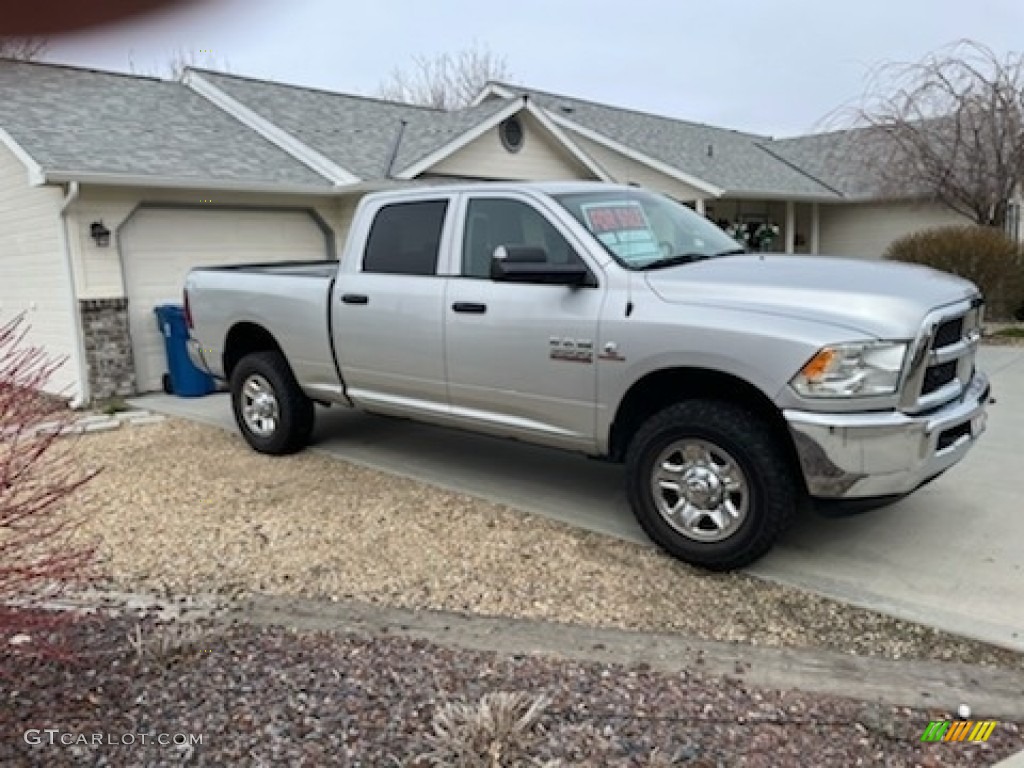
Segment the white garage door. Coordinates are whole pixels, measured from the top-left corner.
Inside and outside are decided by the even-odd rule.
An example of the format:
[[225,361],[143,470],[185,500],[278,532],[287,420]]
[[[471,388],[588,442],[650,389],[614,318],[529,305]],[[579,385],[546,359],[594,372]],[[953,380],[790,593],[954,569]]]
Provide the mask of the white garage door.
[[130,329],[139,392],[160,390],[163,373],[167,370],[163,339],[157,328],[152,308],[163,303],[181,304],[184,278],[193,266],[269,261],[326,259],[327,255],[324,234],[308,214],[300,212],[172,209],[140,209],[121,230],[120,243],[130,315]]

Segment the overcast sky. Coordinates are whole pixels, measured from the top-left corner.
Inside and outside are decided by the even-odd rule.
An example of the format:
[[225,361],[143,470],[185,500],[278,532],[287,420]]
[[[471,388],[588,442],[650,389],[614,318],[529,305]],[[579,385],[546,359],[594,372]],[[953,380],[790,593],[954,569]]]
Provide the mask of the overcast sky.
[[689,0],[506,0],[500,3],[483,0],[211,0],[196,7],[130,24],[53,40],[47,57],[52,61],[117,70],[161,68],[175,49],[208,50],[235,73],[351,93],[373,95],[380,80],[416,55],[458,50],[476,43],[506,57],[513,79],[536,88],[697,121],[780,136],[813,131],[827,113],[861,94],[866,72],[880,60],[911,60],[960,38],[974,38],[1001,53],[1023,47],[1024,1],[1011,0],[733,0],[727,3]]

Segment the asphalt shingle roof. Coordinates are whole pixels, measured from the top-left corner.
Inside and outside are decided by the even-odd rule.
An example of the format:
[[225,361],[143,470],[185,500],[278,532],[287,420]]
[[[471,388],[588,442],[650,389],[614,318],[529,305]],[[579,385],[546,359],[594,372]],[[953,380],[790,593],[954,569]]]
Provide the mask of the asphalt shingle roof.
[[58,66],[0,60],[0,124],[45,171],[88,172],[220,181],[257,186],[283,184],[330,188],[330,182],[196,93],[179,83]]
[[898,194],[909,197],[928,195],[927,187],[913,184],[909,179],[898,191],[888,187],[881,175],[873,170],[891,159],[891,145],[884,141],[871,141],[870,128],[860,128],[850,130],[831,132],[777,140],[770,143],[767,148],[781,158],[799,167],[836,190],[849,200],[865,200]]
[[[630,110],[547,92],[500,84],[504,97],[489,98],[476,106],[451,112],[196,69],[193,73],[357,177],[372,180],[399,174],[526,96],[538,107],[724,190],[730,196],[828,200],[868,198],[880,194],[880,182],[857,157],[863,148],[850,131],[783,140]],[[202,181],[218,180],[244,186],[292,185],[330,190],[330,181],[182,83],[61,66],[0,60],[0,125],[47,171],[118,174]],[[397,155],[392,159],[403,120],[405,125]]]
[[501,100],[454,112],[253,79],[202,70],[194,70],[200,77],[350,172],[364,179],[385,179],[402,120],[407,123],[391,173],[396,174],[449,143],[458,136],[504,108],[510,102]]
[[767,152],[761,144],[771,144],[770,137],[747,133],[600,104],[567,96],[502,84],[503,89],[519,94],[526,93],[537,104],[551,113],[603,135],[679,170],[710,183],[732,194],[767,195],[784,195],[827,199],[838,197],[833,190]]

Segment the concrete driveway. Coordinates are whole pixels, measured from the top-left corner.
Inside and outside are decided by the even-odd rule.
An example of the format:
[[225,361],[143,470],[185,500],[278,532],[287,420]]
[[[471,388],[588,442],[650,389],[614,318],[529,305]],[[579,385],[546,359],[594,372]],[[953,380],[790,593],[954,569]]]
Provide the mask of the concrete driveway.
[[[806,515],[769,555],[749,570],[753,575],[810,590],[840,600],[1024,651],[1024,450],[1024,347],[983,347],[979,364],[992,375],[996,404],[990,407],[989,431],[962,464],[897,506],[841,520]],[[394,472],[503,503],[581,527],[649,544],[627,508],[621,468],[550,450],[395,420],[334,409],[319,410],[314,449],[367,466]],[[195,401],[153,394],[133,401],[150,410],[235,429],[227,395],[215,395]]]

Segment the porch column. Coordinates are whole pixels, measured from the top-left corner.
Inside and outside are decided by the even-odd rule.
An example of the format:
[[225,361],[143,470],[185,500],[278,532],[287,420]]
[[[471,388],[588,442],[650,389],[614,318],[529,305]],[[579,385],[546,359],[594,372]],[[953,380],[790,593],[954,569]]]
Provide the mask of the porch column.
[[703,216],[705,213],[705,200],[702,198],[695,200],[695,211]]
[[795,203],[792,201],[786,201],[786,208],[785,235],[785,252],[792,255],[795,251],[795,228],[796,224],[795,219]]
[[820,250],[820,221],[819,204],[815,201],[812,205],[811,236],[811,246],[810,250],[813,255],[818,255]]

